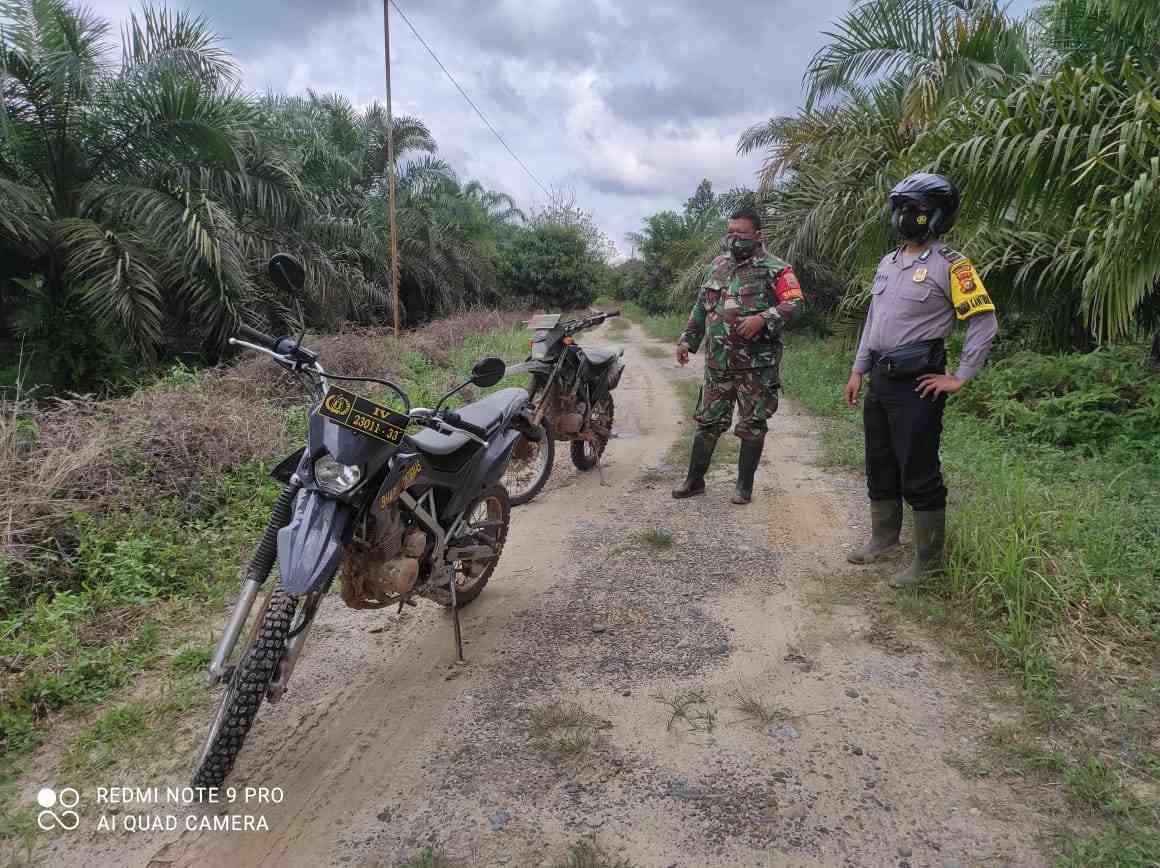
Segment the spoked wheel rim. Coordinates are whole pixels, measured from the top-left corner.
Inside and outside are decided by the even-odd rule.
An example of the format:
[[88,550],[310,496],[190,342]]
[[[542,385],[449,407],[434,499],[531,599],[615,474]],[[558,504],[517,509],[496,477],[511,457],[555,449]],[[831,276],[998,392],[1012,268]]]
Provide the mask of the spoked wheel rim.
[[[501,549],[507,532],[506,505],[497,491],[487,493],[472,505],[464,530],[465,535],[483,542],[487,541]],[[455,562],[454,578],[457,595],[471,593],[480,583],[485,583],[499,560],[499,553],[494,557],[484,560],[462,561]]]
[[503,477],[503,484],[512,499],[519,499],[532,490],[545,471],[550,458],[549,450],[544,440],[537,442],[524,437],[518,444],[515,451],[509,461]]

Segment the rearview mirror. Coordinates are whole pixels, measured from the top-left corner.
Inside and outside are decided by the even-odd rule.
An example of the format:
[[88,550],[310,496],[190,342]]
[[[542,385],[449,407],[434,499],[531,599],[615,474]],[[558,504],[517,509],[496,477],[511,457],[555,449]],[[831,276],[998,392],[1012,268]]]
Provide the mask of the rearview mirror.
[[490,357],[481,360],[473,366],[471,381],[474,385],[483,388],[487,388],[496,384],[504,377],[506,370],[506,364],[501,358]]
[[271,280],[277,287],[291,296],[296,297],[300,294],[305,285],[305,271],[302,265],[292,256],[280,253],[272,257],[268,265],[268,273]]

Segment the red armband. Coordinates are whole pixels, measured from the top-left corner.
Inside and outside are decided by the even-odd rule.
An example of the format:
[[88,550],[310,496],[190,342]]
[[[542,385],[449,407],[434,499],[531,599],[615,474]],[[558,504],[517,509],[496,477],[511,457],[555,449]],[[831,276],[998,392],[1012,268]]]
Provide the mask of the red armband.
[[800,284],[792,268],[786,267],[778,276],[775,287],[775,293],[778,304],[796,300],[804,300]]

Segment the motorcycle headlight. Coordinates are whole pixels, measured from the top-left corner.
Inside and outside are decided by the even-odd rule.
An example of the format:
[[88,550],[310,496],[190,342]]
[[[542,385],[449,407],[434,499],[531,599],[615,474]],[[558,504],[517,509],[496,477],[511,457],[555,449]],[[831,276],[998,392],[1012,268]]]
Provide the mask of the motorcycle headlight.
[[337,495],[347,493],[360,482],[362,477],[362,468],[356,465],[345,465],[338,462],[332,457],[328,455],[322,455],[314,464],[314,476],[320,488],[329,493]]

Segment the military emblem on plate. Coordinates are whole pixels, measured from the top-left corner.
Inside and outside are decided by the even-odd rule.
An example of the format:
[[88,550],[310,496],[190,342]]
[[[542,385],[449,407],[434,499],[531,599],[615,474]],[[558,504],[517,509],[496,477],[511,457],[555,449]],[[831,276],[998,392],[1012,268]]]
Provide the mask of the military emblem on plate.
[[916,270],[913,277],[913,282],[920,283],[925,281],[929,273],[927,268],[921,267]]

